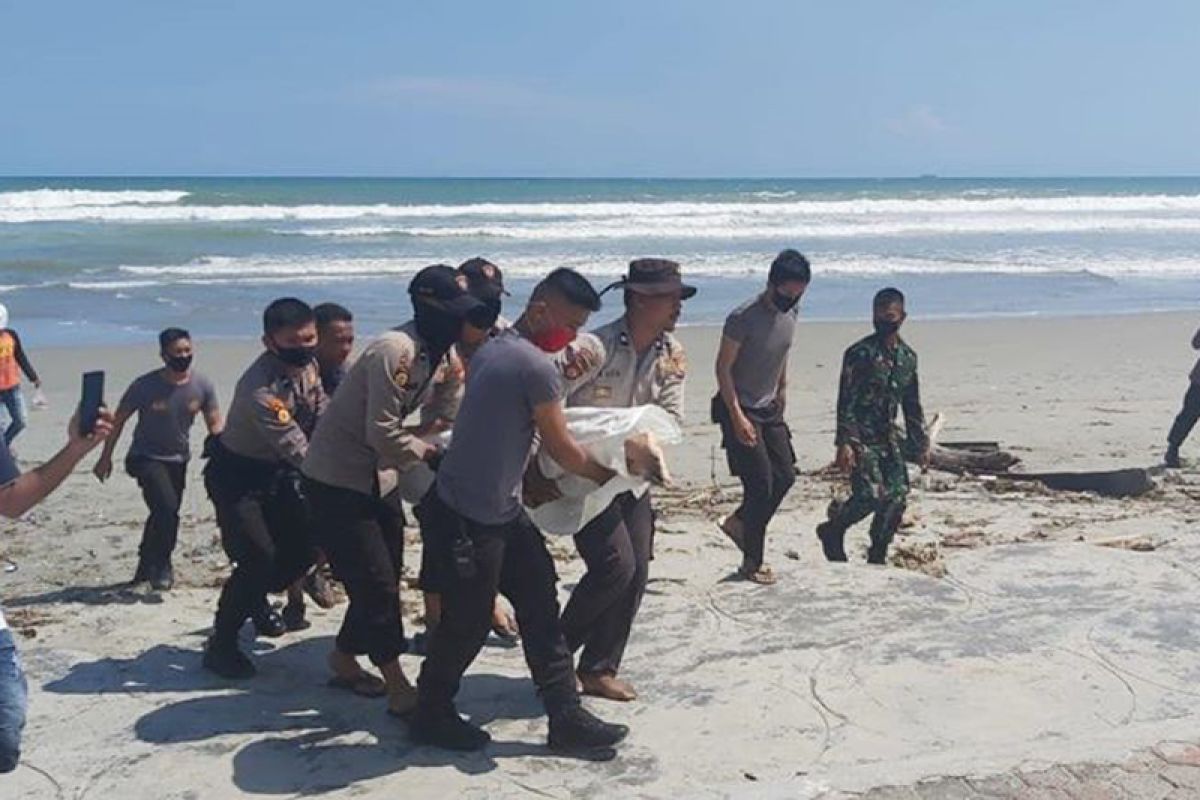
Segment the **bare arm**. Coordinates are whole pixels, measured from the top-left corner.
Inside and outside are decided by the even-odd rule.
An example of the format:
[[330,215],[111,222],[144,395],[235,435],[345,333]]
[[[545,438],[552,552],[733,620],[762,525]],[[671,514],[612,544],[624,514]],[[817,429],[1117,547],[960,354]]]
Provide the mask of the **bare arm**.
[[533,415],[536,429],[541,438],[542,447],[550,457],[567,471],[602,485],[612,478],[616,473],[598,462],[574,440],[568,431],[562,401],[554,400],[534,406]]
[[787,385],[788,360],[785,357],[777,385],[777,391],[776,396],[781,406],[785,408],[787,399],[786,393]]
[[104,482],[112,475],[112,456],[125,425],[135,412],[135,408],[120,408],[112,422],[112,430],[105,440],[101,455],[93,469],[93,473],[99,481]]
[[754,425],[745,415],[738,400],[732,373],[732,369],[741,348],[741,343],[726,336],[722,336],[716,363],[716,371],[719,389],[722,400],[728,410],[734,432],[739,442],[744,446],[751,447],[756,446],[758,435],[757,430]]
[[214,404],[210,409],[204,412],[204,419],[209,435],[219,435],[223,430],[224,421],[219,407]]
[[719,389],[722,399],[730,413],[735,418],[743,413],[737,397],[732,374],[732,368],[740,351],[741,343],[723,336],[721,337],[716,363],[716,375]]
[[111,435],[113,418],[110,412],[102,411],[92,434],[86,437],[78,433],[78,417],[73,417],[69,424],[68,444],[47,462],[25,474],[0,489],[0,516],[16,519],[51,494],[71,473],[77,464],[95,447]]

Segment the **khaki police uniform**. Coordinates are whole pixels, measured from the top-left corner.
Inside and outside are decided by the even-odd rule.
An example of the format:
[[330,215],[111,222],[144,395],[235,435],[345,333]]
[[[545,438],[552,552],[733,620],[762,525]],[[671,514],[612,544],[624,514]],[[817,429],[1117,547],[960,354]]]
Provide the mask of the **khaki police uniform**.
[[[619,496],[575,536],[576,545],[588,568],[563,612],[563,629],[572,652],[582,648],[578,663],[579,673],[617,674],[634,619],[644,594],[652,552],[654,518],[649,490],[639,498],[628,492]],[[664,332],[640,355],[633,347],[625,316],[594,331],[605,355],[598,369],[578,357],[563,363],[563,375],[570,382],[576,374],[585,376],[582,383],[573,387],[568,396],[567,406],[629,407],[656,403],[682,424],[684,411],[684,382],[688,365],[683,347],[671,333]]]
[[264,603],[267,593],[282,591],[305,573],[316,559],[311,539],[311,524],[299,487],[299,468],[307,450],[308,442],[327,403],[315,363],[297,372],[266,351],[251,365],[238,382],[223,433],[209,445],[210,460],[205,470],[205,486],[214,505],[224,549],[236,566],[221,593],[213,634],[232,645],[244,620]]
[[436,415],[454,419],[461,398],[462,366],[454,351],[436,359],[411,322],[379,337],[365,349],[345,376],[310,446],[303,465],[305,491],[321,532],[321,545],[346,589],[350,601],[336,644],[340,652],[367,656],[378,666],[394,660],[405,650],[398,584],[402,566],[404,516],[396,486],[398,474],[420,464],[427,447],[404,422],[426,403]]

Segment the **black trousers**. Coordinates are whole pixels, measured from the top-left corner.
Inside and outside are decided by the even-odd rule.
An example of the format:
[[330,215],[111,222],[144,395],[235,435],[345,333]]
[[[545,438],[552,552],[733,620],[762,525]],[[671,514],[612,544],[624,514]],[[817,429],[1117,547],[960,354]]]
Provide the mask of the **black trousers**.
[[178,537],[180,508],[186,484],[187,462],[168,462],[142,457],[132,457],[126,460],[126,472],[137,481],[149,512],[139,547],[139,565],[147,568],[160,569],[169,565]]
[[349,602],[336,642],[337,649],[344,653],[367,656],[377,666],[392,662],[405,650],[399,584],[402,566],[405,519],[398,491],[381,498],[307,479],[303,483],[318,535],[318,540],[336,574],[345,586]]
[[590,522],[574,537],[577,548],[588,569],[575,588],[563,612],[562,625],[568,645],[573,652],[583,647],[577,669],[582,673],[617,673],[647,584],[654,523],[650,495],[648,491],[639,498],[629,492],[615,498],[608,508]]
[[570,653],[560,626],[555,567],[542,535],[524,512],[511,522],[501,525],[482,525],[458,514],[441,500],[435,489],[422,501],[428,547],[434,546],[434,556],[442,561],[439,570],[445,580],[442,596],[442,617],[433,634],[418,682],[419,713],[437,715],[453,712],[453,702],[463,674],[481,650],[490,627],[494,597],[499,590],[512,602],[516,613],[527,664],[549,714],[579,703]]
[[1200,384],[1191,383],[1185,396],[1183,407],[1176,418],[1169,434],[1168,441],[1171,446],[1176,448],[1180,447],[1190,434],[1200,417]]
[[767,526],[795,482],[795,454],[792,446],[790,429],[779,414],[756,415],[747,411],[757,433],[757,441],[753,447],[746,446],[736,436],[728,410],[718,396],[714,401],[713,416],[722,428],[722,445],[725,450],[730,472],[740,480],[743,486],[743,501],[734,513],[744,525],[744,565],[756,569],[763,564]]
[[312,521],[294,473],[288,470],[247,469],[240,458],[226,456],[214,456],[205,470],[206,487],[215,508],[223,548],[235,566],[221,593],[214,625],[214,636],[231,644],[235,641],[240,627],[251,614],[264,603],[268,593],[281,592],[306,573],[315,561],[316,554],[312,544]]

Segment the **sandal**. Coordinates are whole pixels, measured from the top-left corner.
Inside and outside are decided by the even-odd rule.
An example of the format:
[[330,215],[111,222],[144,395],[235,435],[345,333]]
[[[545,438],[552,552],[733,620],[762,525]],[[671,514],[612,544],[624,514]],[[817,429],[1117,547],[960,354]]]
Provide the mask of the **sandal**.
[[774,585],[777,581],[774,571],[768,566],[763,565],[753,570],[743,566],[738,572],[738,575],[745,580],[764,586]]

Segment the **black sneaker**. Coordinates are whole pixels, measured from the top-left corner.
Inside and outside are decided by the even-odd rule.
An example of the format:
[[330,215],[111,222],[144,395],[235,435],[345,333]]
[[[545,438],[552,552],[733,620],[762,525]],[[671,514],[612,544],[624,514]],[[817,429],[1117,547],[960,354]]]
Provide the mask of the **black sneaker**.
[[464,752],[476,751],[485,747],[491,740],[490,734],[480,728],[464,720],[452,711],[439,714],[424,714],[419,708],[409,721],[411,738],[417,743],[439,747],[445,749]]
[[1167,451],[1165,455],[1164,462],[1166,467],[1174,469],[1178,469],[1182,467],[1182,462],[1177,447],[1171,446]]
[[828,521],[818,525],[816,531],[821,542],[823,551],[827,560],[831,562],[847,562],[847,557],[844,548],[844,534],[840,534]]
[[173,566],[169,563],[150,576],[150,584],[153,589],[157,591],[170,591],[174,585]]
[[269,638],[277,638],[284,635],[288,629],[281,615],[268,604],[265,604],[252,614],[252,620],[258,635]]
[[568,753],[609,749],[624,740],[630,731],[626,725],[605,723],[580,705],[574,705],[551,715],[549,719],[549,746],[554,751]]
[[311,623],[306,618],[306,609],[304,605],[288,603],[283,609],[281,618],[287,630],[292,632],[305,630],[311,627]]
[[252,678],[256,675],[256,668],[246,655],[242,653],[236,644],[222,644],[214,637],[209,639],[206,645],[202,663],[206,669],[224,678],[236,680]]

